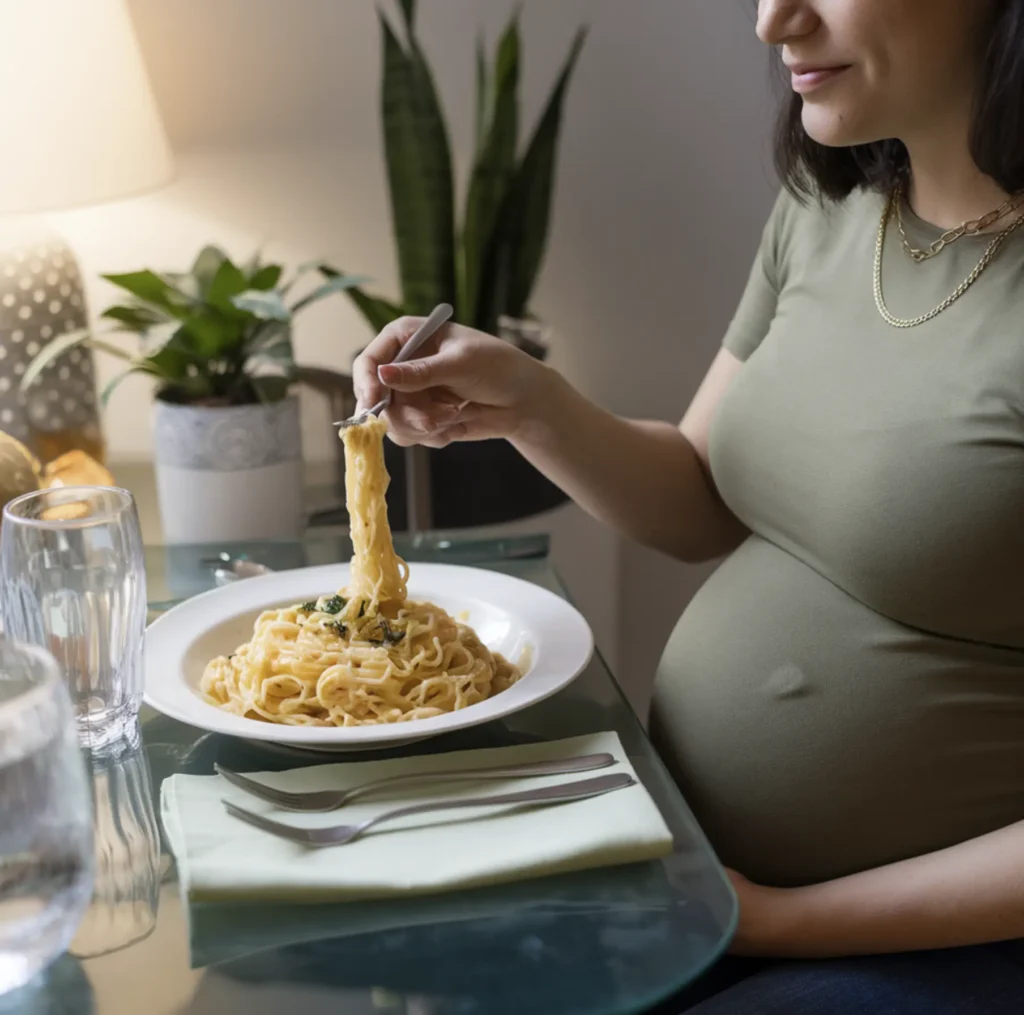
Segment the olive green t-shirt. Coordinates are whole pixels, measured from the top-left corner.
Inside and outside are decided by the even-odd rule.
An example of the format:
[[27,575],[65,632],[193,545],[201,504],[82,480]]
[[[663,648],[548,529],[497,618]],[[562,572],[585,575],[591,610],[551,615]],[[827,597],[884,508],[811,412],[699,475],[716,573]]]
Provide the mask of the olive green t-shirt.
[[[860,191],[839,205],[800,204],[784,195],[776,205],[725,346],[745,362],[712,422],[710,471],[725,502],[753,533],[700,590],[674,631],[657,678],[652,723],[660,747],[722,861],[762,883],[789,885],[823,880],[935,850],[1024,819],[1024,228],[1012,236],[967,295],[932,321],[904,331],[884,323],[874,304],[871,269],[883,197]],[[883,288],[892,313],[905,318],[929,311],[956,288],[978,261],[991,237],[964,238],[922,265],[907,258],[892,224],[884,247]],[[922,247],[940,231],[907,212],[910,242]]]

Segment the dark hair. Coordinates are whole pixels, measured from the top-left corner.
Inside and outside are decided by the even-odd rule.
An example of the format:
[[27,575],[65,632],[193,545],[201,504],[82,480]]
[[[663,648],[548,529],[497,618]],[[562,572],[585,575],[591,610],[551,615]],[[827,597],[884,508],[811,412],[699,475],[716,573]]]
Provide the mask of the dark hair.
[[[997,0],[983,49],[982,70],[973,115],[970,138],[970,151],[978,167],[1012,195],[1024,190],[1024,0]],[[889,191],[905,178],[910,164],[904,143],[894,139],[847,147],[829,147],[813,141],[802,126],[802,98],[793,92],[783,103],[776,129],[775,164],[784,185],[798,197],[819,197],[839,201],[860,187]]]

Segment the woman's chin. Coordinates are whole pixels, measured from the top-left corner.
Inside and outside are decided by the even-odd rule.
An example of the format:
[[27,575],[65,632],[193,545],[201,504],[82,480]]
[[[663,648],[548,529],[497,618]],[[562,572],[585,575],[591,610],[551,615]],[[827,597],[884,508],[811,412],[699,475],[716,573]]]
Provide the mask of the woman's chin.
[[842,110],[805,102],[802,113],[802,122],[807,135],[817,143],[827,147],[847,147],[875,142],[881,139],[882,135],[857,122],[859,119]]

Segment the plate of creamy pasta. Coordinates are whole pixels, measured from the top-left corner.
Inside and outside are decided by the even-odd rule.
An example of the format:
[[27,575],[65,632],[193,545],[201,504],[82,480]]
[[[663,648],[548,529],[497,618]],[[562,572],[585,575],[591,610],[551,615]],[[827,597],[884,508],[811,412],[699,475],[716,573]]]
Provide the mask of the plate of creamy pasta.
[[528,707],[564,688],[584,669],[593,652],[593,635],[581,614],[561,597],[529,582],[486,569],[432,563],[408,565],[396,554],[387,520],[386,495],[388,484],[382,445],[386,424],[371,417],[367,423],[345,429],[346,491],[354,553],[350,562],[267,574],[206,592],[174,607],[148,627],[145,651],[147,704],[169,716],[209,731],[315,749],[355,749],[409,741],[493,720]]

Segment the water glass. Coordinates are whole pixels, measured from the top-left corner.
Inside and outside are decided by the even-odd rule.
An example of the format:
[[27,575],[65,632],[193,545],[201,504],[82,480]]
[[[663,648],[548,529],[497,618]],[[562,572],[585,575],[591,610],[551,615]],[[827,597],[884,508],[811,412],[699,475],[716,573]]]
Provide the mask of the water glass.
[[155,927],[160,883],[160,844],[150,772],[137,721],[121,739],[86,754],[86,769],[91,774],[94,820],[95,873],[92,898],[68,950],[78,958],[93,957],[121,949],[148,936]]
[[26,984],[65,950],[90,898],[92,878],[92,806],[68,693],[53,657],[38,648],[0,639],[0,995]]
[[46,648],[55,657],[69,687],[82,743],[94,747],[121,738],[139,713],[143,686],[142,655],[146,610],[144,558],[137,512],[133,498],[126,490],[100,487],[68,487],[37,491],[12,500],[4,507],[0,541],[0,586],[4,629],[11,637]]

